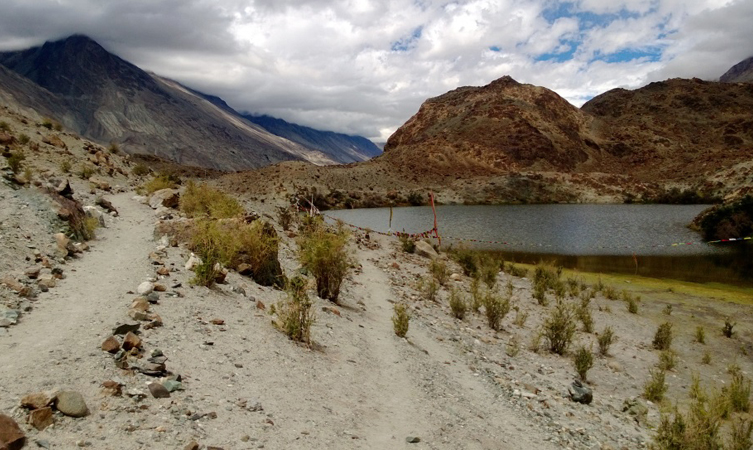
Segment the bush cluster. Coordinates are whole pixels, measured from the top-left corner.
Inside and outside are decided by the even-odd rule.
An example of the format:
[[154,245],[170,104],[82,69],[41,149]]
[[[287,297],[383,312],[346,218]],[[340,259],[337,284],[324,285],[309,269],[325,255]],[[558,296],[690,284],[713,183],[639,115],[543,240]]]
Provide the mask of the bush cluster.
[[318,295],[323,299],[337,302],[339,296],[341,285],[349,270],[351,262],[347,250],[348,234],[343,230],[336,232],[329,231],[323,226],[316,226],[309,232],[302,234],[298,241],[299,247],[299,257],[303,266],[316,280],[316,287]]
[[558,302],[545,322],[543,328],[543,336],[547,339],[549,351],[561,355],[565,354],[571,343],[576,330],[575,313],[571,305],[563,302]]
[[313,303],[306,291],[306,281],[302,278],[297,276],[290,279],[287,286],[287,292],[288,298],[278,310],[278,314],[280,319],[280,327],[286,335],[293,340],[301,342],[307,345],[311,345],[311,327],[314,323],[316,319],[313,309]]
[[236,199],[224,193],[205,184],[198,185],[191,181],[189,181],[186,186],[185,190],[180,199],[180,210],[189,217],[208,217],[216,219],[231,218],[240,216],[245,213],[244,209]]

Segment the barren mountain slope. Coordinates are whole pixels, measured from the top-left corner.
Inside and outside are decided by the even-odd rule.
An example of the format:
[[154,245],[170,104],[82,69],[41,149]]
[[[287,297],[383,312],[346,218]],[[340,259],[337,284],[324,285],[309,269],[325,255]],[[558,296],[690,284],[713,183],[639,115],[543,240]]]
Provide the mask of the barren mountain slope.
[[750,57],[735,65],[720,77],[720,81],[732,83],[741,82],[753,82],[753,57]]

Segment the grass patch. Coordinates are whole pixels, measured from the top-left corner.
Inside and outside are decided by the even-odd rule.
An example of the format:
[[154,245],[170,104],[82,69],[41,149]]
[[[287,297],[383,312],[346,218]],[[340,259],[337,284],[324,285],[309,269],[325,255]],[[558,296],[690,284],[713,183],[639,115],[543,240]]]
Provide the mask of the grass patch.
[[571,305],[564,302],[558,302],[544,323],[543,328],[543,336],[547,339],[549,351],[561,355],[565,354],[571,343],[576,330],[576,315],[574,309]]
[[279,308],[277,309],[280,320],[280,327],[285,334],[293,340],[309,345],[311,344],[311,327],[315,322],[316,318],[313,309],[313,303],[306,291],[306,280],[297,276],[290,279],[286,290],[288,295],[287,301]]
[[599,335],[598,339],[597,339],[599,347],[599,353],[603,356],[608,356],[610,347],[617,339],[611,327],[607,326]]
[[181,181],[177,175],[167,172],[161,172],[157,174],[150,180],[145,183],[142,188],[143,193],[150,194],[163,189],[176,189],[180,185]]
[[665,379],[666,372],[657,367],[649,370],[650,378],[644,385],[644,397],[648,400],[657,403],[661,402],[668,388]]
[[393,326],[394,333],[399,337],[403,338],[406,336],[409,329],[410,316],[405,305],[400,303],[394,305],[394,310],[392,318]]
[[667,350],[671,347],[672,339],[673,339],[672,332],[672,324],[668,322],[663,322],[658,328],[653,339],[652,344],[653,348],[659,350]]
[[244,214],[245,211],[236,199],[219,190],[213,188],[205,184],[196,184],[191,181],[189,181],[183,194],[180,199],[180,210],[189,217],[208,217],[218,219],[238,217]]
[[573,364],[580,378],[583,382],[587,382],[587,374],[588,370],[593,367],[593,354],[590,348],[588,348],[582,345],[574,352],[573,359]]
[[462,294],[455,289],[450,290],[450,296],[449,303],[453,316],[459,320],[463,320],[466,314],[468,307],[467,303]]
[[486,295],[484,296],[483,305],[485,309],[485,313],[489,327],[496,331],[501,330],[501,323],[505,316],[509,313],[510,307],[510,299],[499,295],[492,291],[487,291]]
[[342,283],[349,270],[351,262],[347,252],[348,234],[343,230],[336,232],[327,231],[326,227],[320,226],[309,233],[303,234],[299,239],[299,257],[303,266],[316,278],[316,287],[318,295],[323,299],[337,302],[339,296]]

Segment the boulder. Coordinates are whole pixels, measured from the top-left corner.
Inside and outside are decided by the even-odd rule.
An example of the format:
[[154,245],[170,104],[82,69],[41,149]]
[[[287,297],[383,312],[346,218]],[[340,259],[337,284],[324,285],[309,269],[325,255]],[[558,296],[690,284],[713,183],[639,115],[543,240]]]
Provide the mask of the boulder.
[[10,417],[4,414],[0,414],[0,449],[16,450],[20,449],[25,445],[26,439],[24,434],[16,422]]
[[67,198],[72,199],[73,194],[73,190],[71,186],[70,185],[69,180],[66,179],[59,184],[56,189],[56,192],[63,197]]
[[142,344],[141,340],[138,336],[133,333],[129,331],[125,336],[122,344],[122,348],[127,351],[128,351],[134,348],[140,348]]
[[196,266],[200,265],[203,261],[198,256],[193,253],[192,252],[188,260],[185,265],[185,269],[188,270],[194,270]]
[[415,253],[420,256],[432,259],[436,259],[439,255],[429,243],[425,241],[421,240],[416,242],[416,246]]
[[83,417],[89,414],[89,410],[85,402],[83,397],[80,393],[73,391],[60,391],[57,395],[56,409],[67,416],[74,417]]
[[149,204],[154,210],[161,206],[168,208],[176,208],[179,206],[180,196],[176,189],[165,189],[159,190],[153,193],[149,199]]
[[133,301],[130,308],[134,310],[145,312],[148,311],[150,306],[148,300],[144,297],[138,297],[133,300]]
[[101,345],[101,349],[106,352],[114,354],[120,350],[120,342],[113,336],[109,336]]
[[42,268],[41,266],[32,266],[25,269],[24,273],[28,278],[32,279],[36,279],[38,278]]
[[570,397],[572,401],[579,403],[588,405],[592,402],[593,398],[592,390],[582,384],[579,380],[574,380],[569,391]]
[[74,249],[70,239],[63,233],[56,233],[54,236],[59,254],[63,256],[67,256],[71,253],[75,252],[75,249]]

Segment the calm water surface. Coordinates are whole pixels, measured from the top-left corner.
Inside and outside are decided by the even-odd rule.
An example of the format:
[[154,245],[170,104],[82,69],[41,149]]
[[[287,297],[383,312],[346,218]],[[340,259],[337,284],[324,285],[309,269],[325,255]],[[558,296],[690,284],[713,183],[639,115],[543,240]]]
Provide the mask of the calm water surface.
[[[753,246],[749,244],[702,245],[700,235],[686,227],[708,205],[531,205],[475,206],[448,205],[437,207],[438,224],[443,246],[462,244],[471,247],[502,253],[506,260],[535,263],[541,260],[553,260],[566,267],[595,272],[624,272],[656,277],[665,277],[699,282],[714,281],[753,285]],[[390,230],[390,208],[330,211],[325,214],[357,226],[384,232]],[[393,208],[392,230],[419,233],[433,228],[433,215],[430,207]]]

